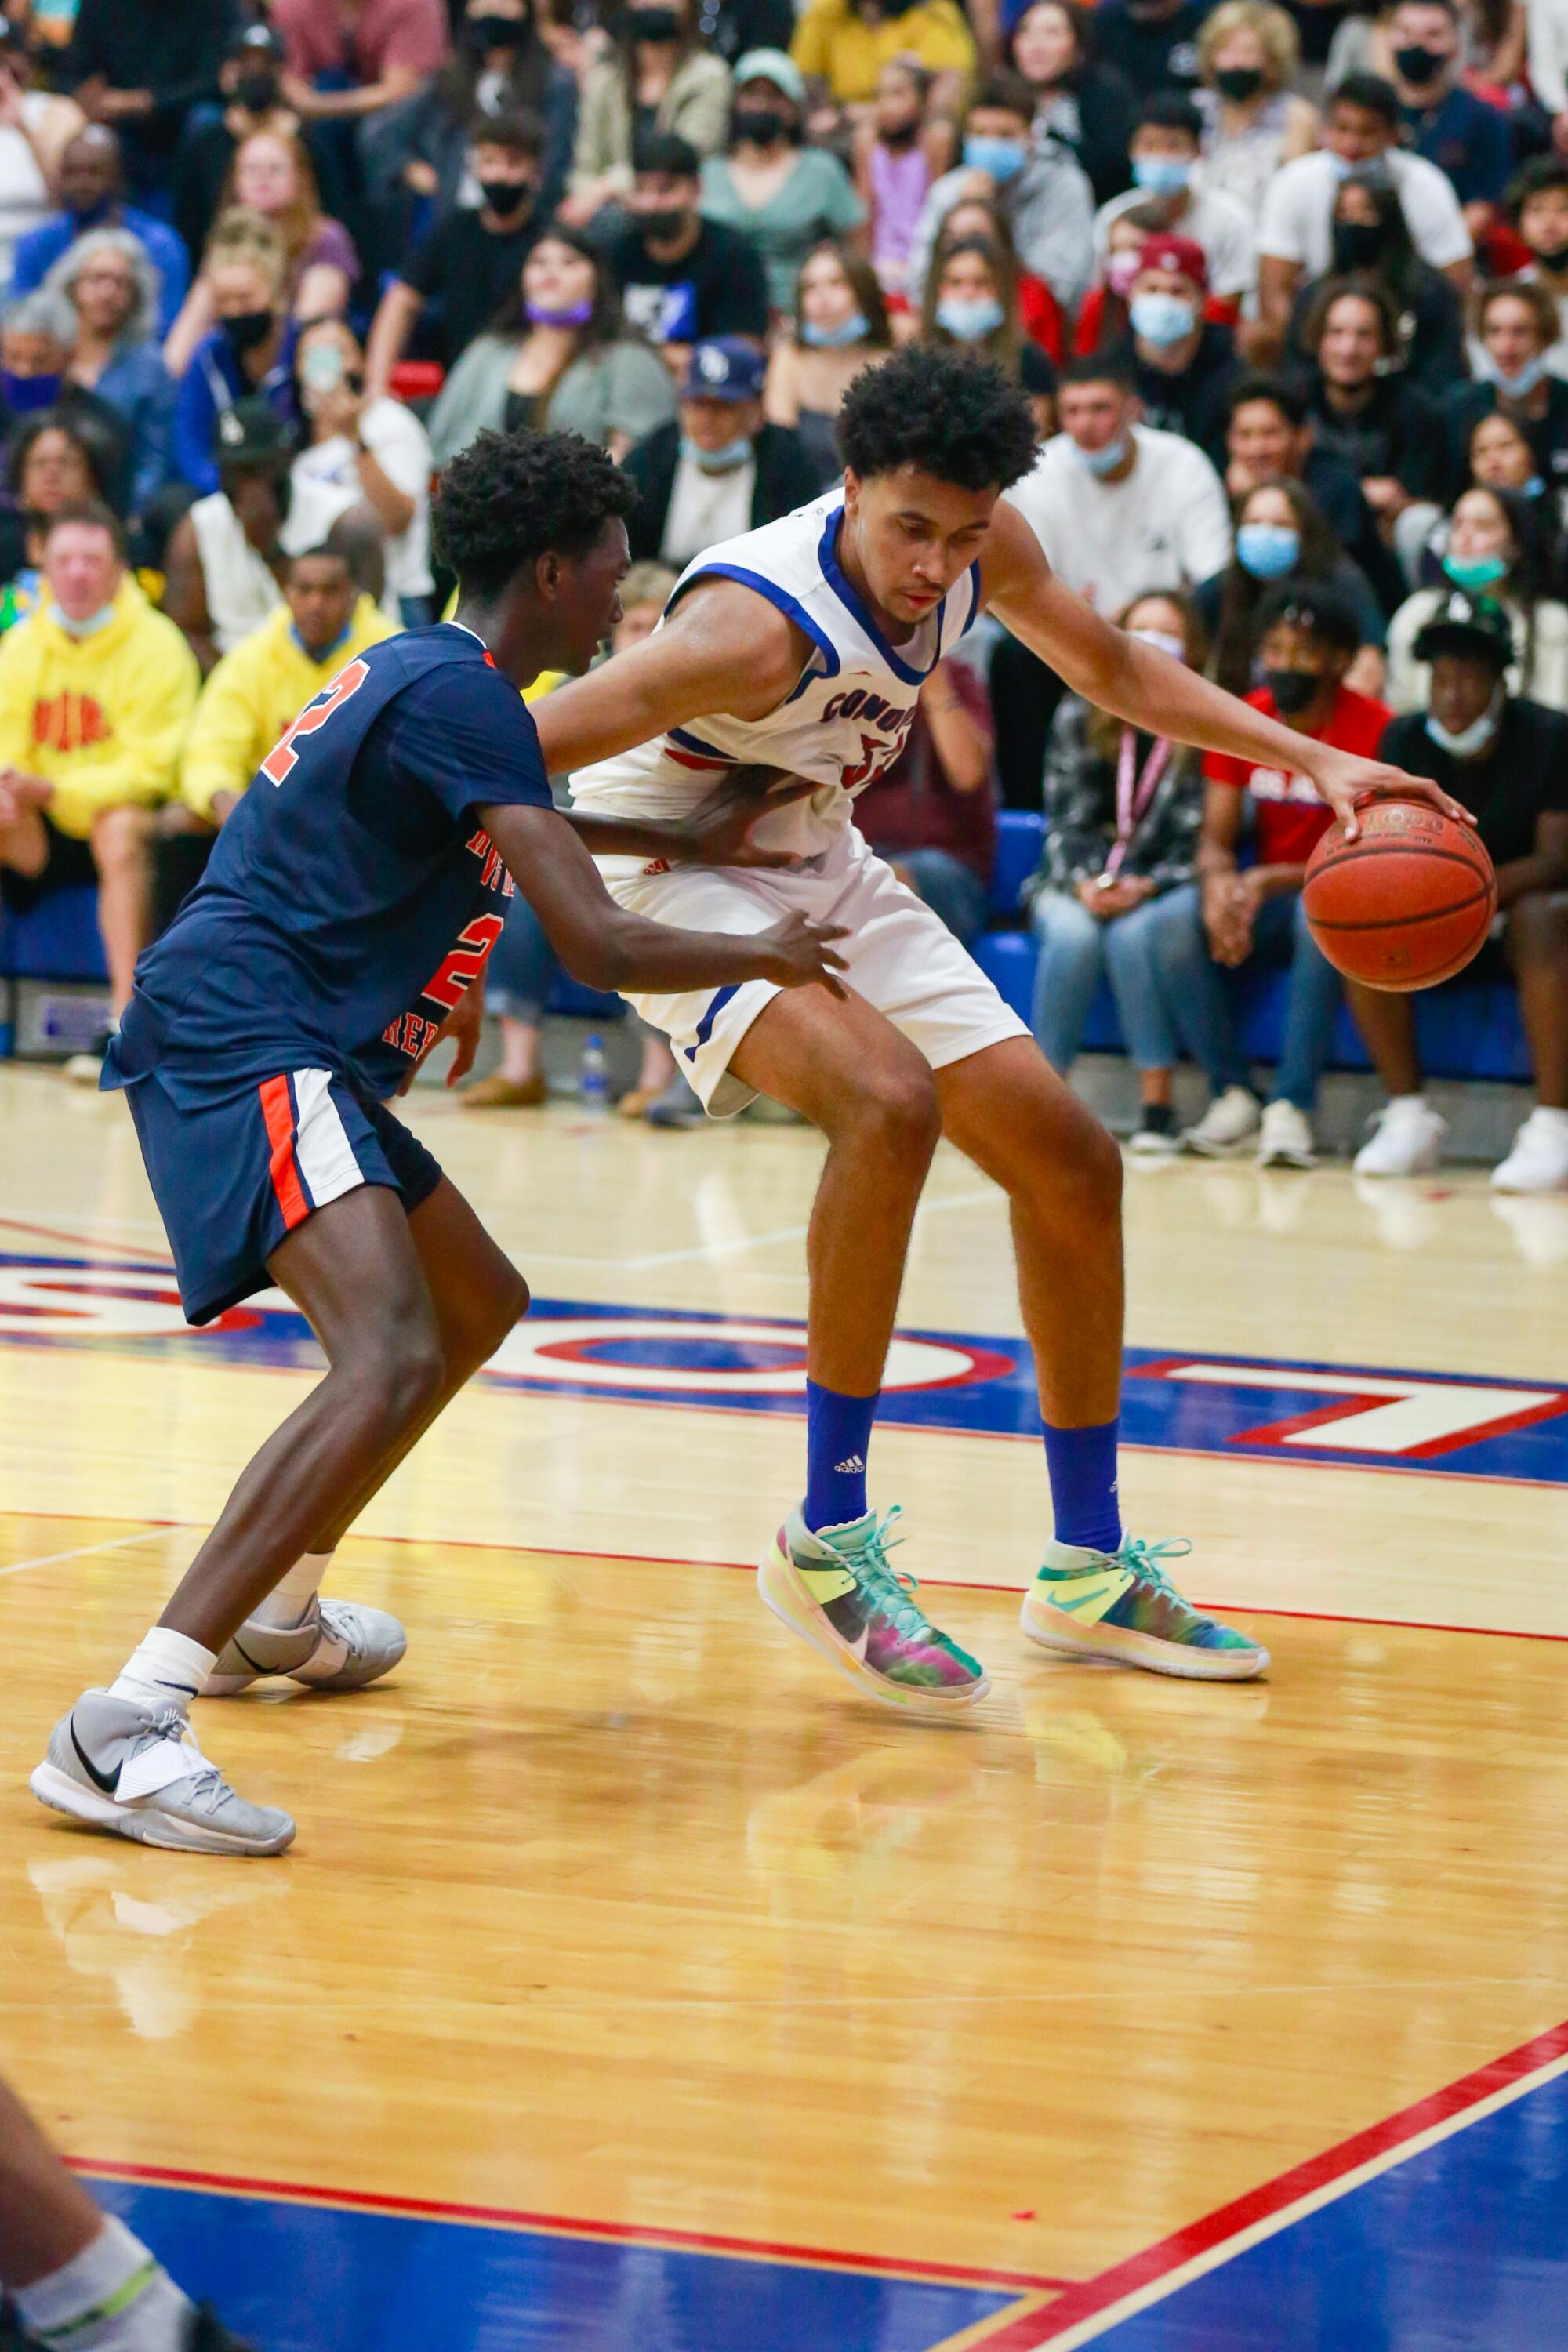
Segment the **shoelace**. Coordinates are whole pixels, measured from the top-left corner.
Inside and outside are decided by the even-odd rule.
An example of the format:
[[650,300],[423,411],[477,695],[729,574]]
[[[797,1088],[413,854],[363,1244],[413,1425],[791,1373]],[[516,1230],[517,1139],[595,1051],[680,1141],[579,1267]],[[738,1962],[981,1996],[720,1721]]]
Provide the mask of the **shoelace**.
[[1193,1549],[1191,1539],[1171,1538],[1152,1544],[1141,1538],[1130,1537],[1125,1538],[1116,1559],[1118,1564],[1131,1568],[1136,1575],[1177,1600],[1183,1599],[1162,1563],[1166,1559],[1173,1559],[1189,1555]]
[[340,1611],[330,1601],[319,1603],[319,1622],[321,1631],[329,1639],[341,1643],[352,1658],[357,1660],[368,1655],[368,1643],[359,1629],[358,1622],[346,1609]]
[[888,1618],[900,1634],[909,1638],[931,1632],[930,1622],[911,1597],[918,1591],[918,1580],[910,1574],[890,1570],[885,1554],[908,1540],[889,1532],[902,1515],[901,1506],[895,1505],[873,1526],[854,1550],[840,1554],[855,1575],[859,1588]]
[[200,1750],[188,1718],[177,1708],[159,1708],[153,1716],[145,1745],[170,1740],[180,1746],[191,1763],[190,1778],[195,1796],[211,1802],[230,1792],[221,1772]]

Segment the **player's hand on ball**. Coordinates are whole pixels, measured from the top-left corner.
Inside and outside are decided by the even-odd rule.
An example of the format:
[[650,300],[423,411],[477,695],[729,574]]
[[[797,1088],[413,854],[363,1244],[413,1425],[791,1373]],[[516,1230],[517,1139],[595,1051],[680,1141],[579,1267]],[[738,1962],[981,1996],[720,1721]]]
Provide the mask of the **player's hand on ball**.
[[759,936],[758,943],[768,955],[768,967],[762,975],[785,989],[820,982],[841,1000],[847,996],[845,987],[836,975],[846,969],[843,959],[830,943],[847,936],[847,927],[819,923],[795,913]]
[[1383,761],[1337,751],[1324,745],[1314,763],[1311,777],[1321,798],[1331,806],[1348,841],[1358,839],[1361,829],[1356,807],[1369,799],[1394,797],[1426,803],[1455,822],[1474,826],[1473,814],[1429,779],[1417,777]]
[[692,863],[742,868],[793,868],[800,862],[794,853],[766,850],[753,845],[750,837],[752,828],[768,815],[809,795],[819,787],[809,779],[789,778],[778,768],[742,765],[731,770],[715,792],[697,808],[684,828]]

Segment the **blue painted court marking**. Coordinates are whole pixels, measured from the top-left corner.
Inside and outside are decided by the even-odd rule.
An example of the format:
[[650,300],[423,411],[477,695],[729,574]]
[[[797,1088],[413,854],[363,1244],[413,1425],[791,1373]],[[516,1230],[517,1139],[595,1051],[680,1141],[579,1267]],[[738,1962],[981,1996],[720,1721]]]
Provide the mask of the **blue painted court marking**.
[[[1128,1350],[1121,1434],[1132,1447],[1568,1486],[1568,1385],[1546,1380],[1512,1380],[1138,1349]],[[805,1326],[783,1319],[539,1299],[481,1377],[490,1383],[528,1392],[798,1416],[805,1412]],[[211,1361],[316,1370],[321,1360],[305,1322],[279,1292],[263,1293],[198,1333],[186,1327],[169,1273],[142,1261],[0,1253],[0,1345],[88,1347],[114,1353],[200,1355]],[[1007,1336],[902,1331],[891,1345],[879,1412],[881,1424],[1036,1441],[1039,1417],[1026,1343]]]
[[348,2209],[95,2178],[94,2191],[143,2237],[195,2299],[210,2299],[234,2330],[254,2339],[258,2352],[926,2352],[1017,2303],[1017,2294],[788,2263]]

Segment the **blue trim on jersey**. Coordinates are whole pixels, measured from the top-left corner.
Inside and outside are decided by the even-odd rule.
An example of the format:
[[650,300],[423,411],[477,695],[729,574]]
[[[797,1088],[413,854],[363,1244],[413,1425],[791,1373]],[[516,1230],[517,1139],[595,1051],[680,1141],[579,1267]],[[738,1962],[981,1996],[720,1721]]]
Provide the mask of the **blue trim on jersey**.
[[710,1039],[716,1018],[725,1006],[737,994],[740,983],[725,985],[715,992],[697,1026],[694,1044],[684,1049],[688,1059],[694,1063],[698,1052]]
[[673,728],[668,730],[667,740],[689,751],[721,761],[731,761],[731,755],[722,751],[681,728]]
[[830,678],[837,675],[841,667],[838,652],[818,625],[794,596],[763,575],[731,562],[707,563],[692,574],[675,593],[682,593],[700,578],[727,577],[749,587],[786,614],[814,642],[826,665],[821,674],[808,668],[785,701],[793,701],[817,675]]
[[[919,687],[930,677],[939,656],[933,653],[931,663],[923,670],[912,667],[889,646],[837,562],[836,551],[837,529],[843,511],[841,505],[829,516],[819,546],[819,562],[826,579],[841,603],[879,649],[890,669],[902,682]],[[942,607],[938,607],[935,642],[940,648]]]

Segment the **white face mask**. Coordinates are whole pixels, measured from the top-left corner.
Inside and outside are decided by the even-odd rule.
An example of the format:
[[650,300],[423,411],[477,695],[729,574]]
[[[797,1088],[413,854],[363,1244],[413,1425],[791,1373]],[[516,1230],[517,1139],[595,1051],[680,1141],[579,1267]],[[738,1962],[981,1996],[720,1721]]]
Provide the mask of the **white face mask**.
[[115,616],[115,607],[111,601],[83,620],[75,620],[66,614],[56,601],[50,603],[49,616],[67,635],[79,641],[89,638],[109,625]]
[[1186,656],[1186,647],[1183,638],[1170,632],[1146,628],[1135,628],[1126,633],[1135,641],[1149,645],[1165,653],[1173,658],[1184,663]]
[[1505,697],[1505,685],[1500,681],[1488,708],[1463,730],[1449,730],[1432,712],[1426,719],[1426,730],[1432,741],[1451,756],[1462,759],[1479,755],[1493,739],[1500,726]]

